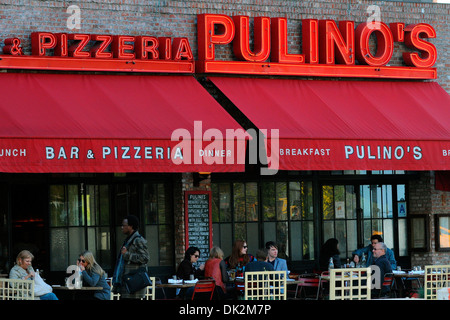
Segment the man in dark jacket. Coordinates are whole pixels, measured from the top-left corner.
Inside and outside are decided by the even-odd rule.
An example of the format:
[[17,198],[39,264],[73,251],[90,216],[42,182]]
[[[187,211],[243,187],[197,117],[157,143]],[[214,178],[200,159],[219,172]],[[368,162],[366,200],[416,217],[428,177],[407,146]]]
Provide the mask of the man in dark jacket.
[[144,296],[146,288],[131,294],[127,291],[123,281],[124,276],[141,268],[145,268],[149,260],[149,256],[147,242],[138,232],[139,222],[138,218],[132,215],[129,215],[123,219],[122,226],[122,233],[127,236],[122,246],[114,275],[113,286],[117,286],[121,295],[121,299],[139,299]]
[[[374,257],[373,265],[374,265],[378,266],[379,270],[380,283],[381,289],[381,295],[384,295],[391,289],[383,286],[382,285],[384,281],[385,274],[394,272],[392,270],[391,264],[387,258],[386,255],[387,246],[382,242],[379,242],[373,245],[373,259]],[[379,288],[375,288],[375,293],[378,293]]]

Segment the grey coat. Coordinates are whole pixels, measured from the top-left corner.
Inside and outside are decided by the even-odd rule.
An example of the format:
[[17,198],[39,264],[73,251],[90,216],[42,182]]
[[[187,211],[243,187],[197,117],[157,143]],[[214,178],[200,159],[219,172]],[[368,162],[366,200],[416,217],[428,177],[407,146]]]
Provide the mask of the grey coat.
[[[146,267],[149,260],[149,256],[147,242],[137,231],[131,235],[130,244],[126,252],[123,256],[124,262],[125,262],[123,276],[142,267]],[[144,297],[145,292],[146,288],[130,295],[126,290],[125,286],[122,286],[120,294],[121,294],[121,298],[128,299],[139,299]]]

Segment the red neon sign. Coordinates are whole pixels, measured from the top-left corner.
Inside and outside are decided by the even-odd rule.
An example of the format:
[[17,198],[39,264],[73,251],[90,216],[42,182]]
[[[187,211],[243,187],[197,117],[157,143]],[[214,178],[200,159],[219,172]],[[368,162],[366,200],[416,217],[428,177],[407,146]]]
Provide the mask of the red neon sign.
[[[287,35],[287,20],[283,18],[271,18],[263,17],[255,18],[254,41],[255,52],[249,51],[249,18],[244,16],[231,17],[220,14],[200,14],[198,18],[198,41],[199,62],[198,72],[249,73],[256,74],[323,75],[338,76],[374,76],[374,70],[381,77],[416,78],[436,78],[435,69],[431,69],[437,58],[436,46],[422,38],[436,38],[436,32],[429,24],[417,24],[405,26],[401,23],[393,23],[389,26],[384,23],[361,23],[355,28],[353,21],[341,21],[337,24],[332,20],[302,19],[302,32],[303,54],[288,54]],[[393,55],[395,41],[404,43],[416,52],[403,52],[405,64],[417,70],[413,70],[409,67],[387,67]],[[250,64],[222,61],[217,61],[215,55],[215,46],[231,44],[237,59]],[[376,37],[377,51],[373,55],[368,44],[373,33]],[[352,69],[336,68],[339,65],[345,65]],[[334,68],[327,74],[326,66]]]

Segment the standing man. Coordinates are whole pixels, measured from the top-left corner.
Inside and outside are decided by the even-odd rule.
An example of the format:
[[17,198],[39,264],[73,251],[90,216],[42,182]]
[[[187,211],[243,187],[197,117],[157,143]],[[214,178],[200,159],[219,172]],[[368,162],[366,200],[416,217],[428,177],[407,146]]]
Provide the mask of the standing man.
[[121,226],[123,234],[127,236],[121,248],[113,278],[113,292],[121,294],[121,299],[139,299],[144,297],[146,288],[143,289],[134,293],[129,293],[126,288],[123,282],[124,275],[142,268],[147,268],[147,264],[149,260],[149,255],[147,245],[147,241],[138,233],[139,221],[137,217],[133,215],[129,215],[123,219],[122,226]]
[[265,246],[268,252],[268,256],[267,261],[268,262],[272,264],[274,268],[274,271],[286,271],[286,275],[288,275],[288,271],[286,259],[278,258],[278,249],[276,243],[272,241],[270,241],[265,244]]
[[379,242],[374,245],[372,250],[373,252],[373,265],[374,265],[378,266],[380,273],[380,279],[381,293],[382,295],[386,294],[389,290],[390,288],[383,287],[384,278],[386,273],[393,273],[392,269],[391,264],[387,258],[386,253],[387,247],[383,242]]

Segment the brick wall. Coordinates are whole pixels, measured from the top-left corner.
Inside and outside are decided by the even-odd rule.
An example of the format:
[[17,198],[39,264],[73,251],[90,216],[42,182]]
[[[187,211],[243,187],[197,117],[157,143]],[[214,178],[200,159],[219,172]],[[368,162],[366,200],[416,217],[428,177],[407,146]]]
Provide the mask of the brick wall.
[[[288,19],[290,53],[299,53],[301,46],[301,20],[306,18],[342,20],[353,20],[356,24],[366,21],[371,14],[366,12],[369,5],[379,5],[381,20],[386,23],[403,22],[407,24],[428,23],[434,27],[438,38],[430,40],[438,49],[438,59],[436,65],[438,69],[438,82],[450,93],[449,51],[450,35],[449,25],[450,15],[450,5],[418,2],[411,2],[355,0],[344,1],[336,0],[302,1],[260,0],[243,0],[173,1],[155,0],[151,1],[123,0],[98,1],[92,0],[71,2],[26,0],[3,0],[0,5],[0,41],[12,36],[17,36],[23,41],[25,53],[30,54],[30,34],[35,31],[92,33],[188,37],[195,56],[197,52],[196,45],[196,16],[201,13],[217,13],[231,15],[247,15],[252,18],[257,16],[284,17]],[[67,21],[72,13],[65,12],[72,3],[80,7],[80,23],[81,29],[72,31],[67,28]],[[401,52],[406,50],[403,44],[395,43],[395,50],[391,65],[402,65]],[[221,59],[232,59],[231,46],[218,49],[217,55]]]
[[439,214],[450,214],[450,192],[435,190],[435,179],[433,171],[420,172],[420,178],[411,182],[410,184],[409,203],[410,208],[409,211],[409,215],[426,214],[430,232],[428,241],[429,251],[427,252],[413,252],[411,255],[411,266],[419,265],[422,266],[430,264],[450,264],[450,252],[438,252],[436,246],[436,240],[437,232],[435,223]]

